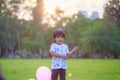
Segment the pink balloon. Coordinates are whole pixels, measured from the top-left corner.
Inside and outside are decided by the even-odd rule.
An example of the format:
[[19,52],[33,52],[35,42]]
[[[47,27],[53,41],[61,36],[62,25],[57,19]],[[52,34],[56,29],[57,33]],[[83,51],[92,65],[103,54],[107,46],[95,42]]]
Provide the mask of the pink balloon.
[[51,80],[51,72],[49,68],[44,66],[40,67],[39,67],[36,72],[36,76],[37,80]]

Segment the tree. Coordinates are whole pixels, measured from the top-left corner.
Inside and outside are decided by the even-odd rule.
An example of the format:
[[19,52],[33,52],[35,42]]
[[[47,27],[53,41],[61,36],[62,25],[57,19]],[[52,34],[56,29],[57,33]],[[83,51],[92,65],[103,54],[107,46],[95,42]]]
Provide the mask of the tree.
[[42,19],[43,19],[44,7],[43,0],[37,0],[36,5],[35,9],[34,7],[33,10],[33,18],[35,23],[41,23]]
[[0,54],[1,52],[0,57],[6,56],[4,55],[7,55],[8,52],[7,52],[11,47],[12,45],[9,43],[12,41],[11,32],[10,34],[9,20],[13,17],[11,11],[10,7],[12,6],[9,5],[9,1],[5,0],[7,1],[2,0],[1,2],[0,0],[0,39],[1,37],[0,44]]
[[112,20],[116,22],[116,25],[117,23],[120,28],[120,1],[118,0],[110,0],[108,4],[106,4],[105,8],[104,17],[107,18],[109,19],[107,20]]
[[62,17],[63,18],[64,11],[59,7],[56,7],[53,14],[47,13],[49,12],[46,13],[47,17],[45,17],[47,21],[47,27],[56,27],[57,25],[57,21],[59,25],[59,20],[60,22]]
[[113,22],[109,21],[105,21],[103,22],[99,21],[98,23],[98,21],[96,22],[91,26],[90,26],[83,32],[82,33],[83,37],[82,35],[81,42],[82,43],[81,50],[82,48],[85,52],[90,53],[96,52],[100,54],[101,55],[105,56],[113,54],[112,55],[117,58],[120,54],[118,53],[120,53],[119,48],[120,50],[120,39],[119,34],[120,36],[120,31],[119,27],[116,26]]
[[13,52],[15,45],[18,41],[17,40],[17,30],[19,29],[17,29],[20,22],[21,21],[17,20],[17,14],[16,16],[17,12],[18,8],[19,10],[19,6],[18,6],[21,1],[7,0],[1,0],[0,3],[0,39],[1,37],[0,44],[0,57],[5,57],[9,55],[9,51],[10,53],[14,53]]

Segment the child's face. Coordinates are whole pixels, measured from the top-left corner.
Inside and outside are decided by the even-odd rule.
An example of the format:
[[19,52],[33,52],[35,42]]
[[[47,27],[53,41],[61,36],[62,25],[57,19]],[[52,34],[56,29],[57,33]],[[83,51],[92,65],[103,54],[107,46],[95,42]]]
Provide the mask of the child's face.
[[57,44],[62,44],[64,40],[64,37],[60,35],[58,37],[57,35],[54,39]]

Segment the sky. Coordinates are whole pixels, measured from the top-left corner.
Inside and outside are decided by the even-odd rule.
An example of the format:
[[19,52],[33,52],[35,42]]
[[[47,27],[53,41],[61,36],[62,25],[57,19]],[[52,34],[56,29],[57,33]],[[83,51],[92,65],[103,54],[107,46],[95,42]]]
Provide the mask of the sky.
[[[64,12],[64,16],[68,16],[68,17],[73,15],[74,14],[78,13],[78,11],[87,11],[88,15],[88,17],[90,17],[93,11],[97,11],[99,14],[99,16],[101,19],[104,11],[104,7],[108,0],[44,0],[45,8],[45,10],[47,13],[54,14],[54,11],[56,7],[57,7],[61,8]],[[21,19],[30,20],[32,19],[31,14],[33,12],[29,11],[29,13],[27,10],[23,9],[25,6],[25,5],[33,7],[36,0],[24,0],[26,1],[22,4],[21,4],[19,12],[19,14],[18,18]]]
[[50,13],[53,13],[54,8],[57,6],[58,6],[64,11],[64,15],[66,16],[70,16],[76,13],[81,10],[83,11],[87,11],[88,12],[88,16],[92,16],[91,15],[93,11],[97,11],[99,13],[100,19],[102,17],[104,10],[105,2],[106,4],[108,0],[46,0],[44,1],[46,6],[45,6],[47,11]]

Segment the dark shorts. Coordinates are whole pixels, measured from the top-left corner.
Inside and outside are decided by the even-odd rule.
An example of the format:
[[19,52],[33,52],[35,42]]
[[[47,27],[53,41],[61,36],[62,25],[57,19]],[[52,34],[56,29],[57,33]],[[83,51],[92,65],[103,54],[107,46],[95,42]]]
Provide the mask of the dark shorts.
[[60,80],[66,80],[65,76],[66,78],[66,69],[59,68],[61,69],[52,69],[52,80],[57,80],[58,78],[58,76],[60,76]]

